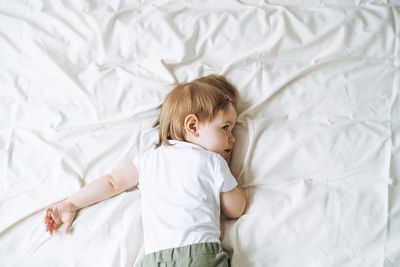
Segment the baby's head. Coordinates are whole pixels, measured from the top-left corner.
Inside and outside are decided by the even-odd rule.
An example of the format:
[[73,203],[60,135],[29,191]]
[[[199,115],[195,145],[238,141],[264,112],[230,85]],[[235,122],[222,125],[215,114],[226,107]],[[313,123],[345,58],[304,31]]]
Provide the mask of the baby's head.
[[158,120],[153,126],[159,126],[159,141],[156,147],[159,147],[162,143],[170,145],[169,140],[184,141],[199,145],[208,150],[221,154],[229,164],[235,139],[232,134],[232,130],[235,126],[237,117],[236,110],[236,101],[237,91],[235,87],[226,80],[223,76],[215,75],[204,76],[191,82],[177,85],[166,97],[160,108],[160,115]]

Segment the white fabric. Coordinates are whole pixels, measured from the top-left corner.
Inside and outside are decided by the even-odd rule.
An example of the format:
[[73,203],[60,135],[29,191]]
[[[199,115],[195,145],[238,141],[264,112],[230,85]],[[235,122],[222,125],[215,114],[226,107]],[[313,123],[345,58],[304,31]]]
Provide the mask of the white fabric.
[[236,142],[231,167],[248,197],[247,213],[238,220],[224,220],[221,226],[221,245],[232,254],[232,266],[311,267],[391,267],[400,266],[400,58],[400,2],[396,0],[263,0],[212,1],[170,0],[88,0],[84,1],[38,0],[2,0],[0,4],[0,266],[131,266],[139,264],[144,252],[139,190],[130,191],[81,211],[71,229],[71,235],[65,236],[59,231],[51,237],[45,233],[42,220],[44,207],[66,197],[87,183],[128,162],[137,154],[148,150],[156,140],[157,132],[151,128],[157,117],[157,108],[176,80],[185,82],[209,73],[223,74],[239,89],[238,122],[235,132]]
[[141,157],[135,157],[134,162],[139,174],[139,186],[141,194],[145,252],[147,254],[169,248],[181,247],[192,244],[208,242],[220,242],[220,193],[229,191],[238,185],[226,162],[219,154],[208,151],[197,145],[185,142],[171,141],[172,146],[162,145],[158,148],[150,150]]

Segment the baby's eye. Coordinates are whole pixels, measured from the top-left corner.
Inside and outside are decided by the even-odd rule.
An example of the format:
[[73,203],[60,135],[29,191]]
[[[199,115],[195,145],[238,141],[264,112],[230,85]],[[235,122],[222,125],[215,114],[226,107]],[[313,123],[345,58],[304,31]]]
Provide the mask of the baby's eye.
[[227,131],[229,127],[230,126],[226,125],[221,128],[225,131]]

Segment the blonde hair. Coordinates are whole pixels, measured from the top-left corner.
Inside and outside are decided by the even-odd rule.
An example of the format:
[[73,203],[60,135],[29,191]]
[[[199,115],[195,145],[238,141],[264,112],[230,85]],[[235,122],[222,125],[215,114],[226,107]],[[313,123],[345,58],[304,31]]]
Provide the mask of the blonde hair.
[[162,143],[170,145],[169,140],[185,141],[185,131],[184,122],[187,115],[192,114],[196,115],[200,122],[209,121],[213,119],[221,109],[225,113],[228,109],[228,104],[232,103],[236,111],[236,105],[237,89],[222,76],[218,75],[210,75],[199,78],[187,83],[179,84],[168,94],[162,104],[158,107],[160,111],[159,119],[154,123],[153,128],[159,126],[159,142],[154,146],[159,147]]

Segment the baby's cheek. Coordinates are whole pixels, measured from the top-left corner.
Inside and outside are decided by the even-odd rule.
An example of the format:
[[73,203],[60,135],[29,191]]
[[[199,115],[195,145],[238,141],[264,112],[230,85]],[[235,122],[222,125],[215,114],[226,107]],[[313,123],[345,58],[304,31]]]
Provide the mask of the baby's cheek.
[[218,152],[219,148],[219,144],[218,140],[215,136],[211,135],[210,135],[207,140],[209,147],[210,147],[214,150],[212,151]]

